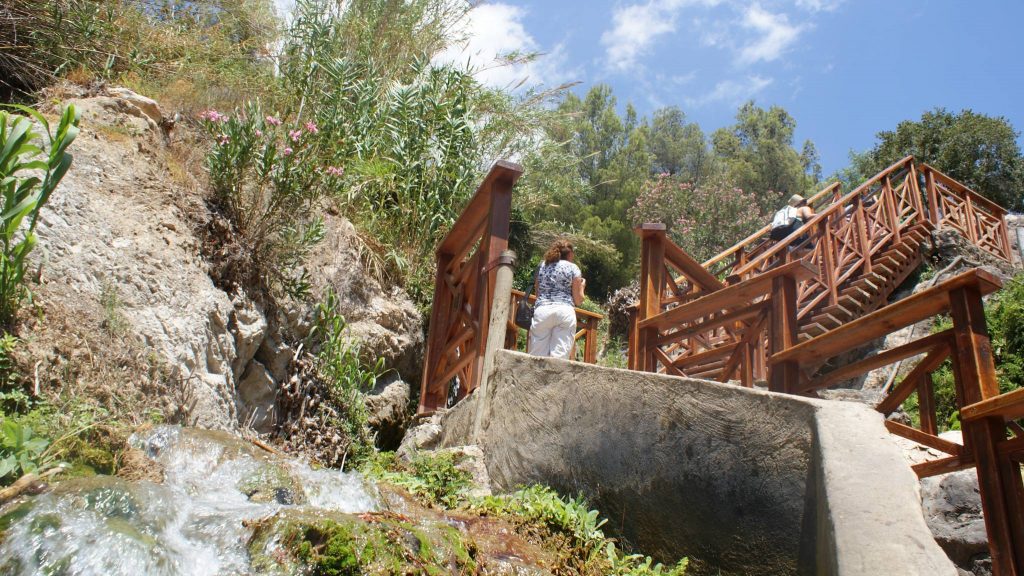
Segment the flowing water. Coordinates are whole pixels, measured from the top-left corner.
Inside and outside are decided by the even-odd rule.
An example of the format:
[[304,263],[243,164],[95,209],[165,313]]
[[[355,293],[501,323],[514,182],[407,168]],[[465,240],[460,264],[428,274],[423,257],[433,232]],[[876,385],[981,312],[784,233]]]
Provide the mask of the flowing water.
[[0,513],[0,573],[7,575],[129,576],[148,575],[231,575],[251,573],[247,543],[251,534],[248,524],[287,508],[355,513],[377,509],[377,495],[358,474],[326,469],[317,471],[300,462],[278,458],[226,434],[162,426],[132,438],[132,443],[163,468],[163,482],[133,481],[103,476],[61,482],[54,490]]

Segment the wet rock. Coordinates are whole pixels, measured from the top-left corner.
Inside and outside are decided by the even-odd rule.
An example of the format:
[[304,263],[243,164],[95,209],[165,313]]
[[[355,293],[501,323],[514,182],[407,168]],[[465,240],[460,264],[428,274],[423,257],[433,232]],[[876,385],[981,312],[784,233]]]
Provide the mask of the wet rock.
[[411,417],[410,402],[410,386],[402,380],[391,378],[382,381],[365,399],[368,416],[367,423],[376,434],[376,446],[382,450],[395,450],[400,445]]
[[121,460],[121,464],[117,472],[118,476],[127,480],[136,481],[147,481],[157,483],[163,482],[164,470],[162,465],[148,457],[145,452],[137,448],[129,448],[122,453]]

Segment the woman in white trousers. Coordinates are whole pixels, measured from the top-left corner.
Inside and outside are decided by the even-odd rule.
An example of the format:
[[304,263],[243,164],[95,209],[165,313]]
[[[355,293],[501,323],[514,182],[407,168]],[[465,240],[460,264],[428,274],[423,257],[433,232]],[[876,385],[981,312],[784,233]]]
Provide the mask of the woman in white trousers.
[[544,260],[537,272],[535,287],[537,298],[529,336],[528,353],[532,355],[569,359],[573,346],[577,323],[575,309],[583,300],[586,283],[578,266],[573,262],[574,256],[573,245],[567,240],[558,238],[544,254]]

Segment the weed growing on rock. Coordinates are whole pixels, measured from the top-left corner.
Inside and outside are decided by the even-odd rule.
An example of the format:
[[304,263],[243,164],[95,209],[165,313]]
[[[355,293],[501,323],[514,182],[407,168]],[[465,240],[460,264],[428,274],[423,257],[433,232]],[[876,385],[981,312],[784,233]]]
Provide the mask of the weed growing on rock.
[[366,424],[367,418],[364,395],[384,372],[383,359],[378,359],[371,365],[361,359],[359,345],[349,337],[344,319],[338,311],[338,297],[329,290],[321,303],[317,305],[314,324],[307,341],[314,353],[299,364],[303,379],[293,378],[283,389],[279,407],[285,423],[283,427],[292,448],[307,453],[324,465],[343,468],[346,462],[357,465],[373,453],[372,439]]
[[383,452],[368,460],[363,469],[364,473],[384,481],[401,487],[429,503],[451,509],[458,507],[465,500],[465,496],[471,486],[471,474],[456,467],[456,456],[452,453],[446,452],[417,454],[409,463],[397,460],[392,452]]

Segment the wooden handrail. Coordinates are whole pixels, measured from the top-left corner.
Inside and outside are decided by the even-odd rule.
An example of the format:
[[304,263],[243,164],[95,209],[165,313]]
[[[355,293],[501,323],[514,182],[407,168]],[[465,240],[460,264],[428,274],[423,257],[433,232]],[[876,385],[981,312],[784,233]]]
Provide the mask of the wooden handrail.
[[[1012,254],[1007,226],[1005,220],[1006,210],[994,202],[982,196],[965,185],[927,164],[922,164],[921,170],[926,179],[926,189],[929,200],[930,217],[934,220],[936,225],[944,225],[957,229],[979,248],[1008,262],[1012,262]],[[946,210],[947,205],[955,205],[959,202],[962,209],[957,208]],[[948,196],[953,196],[956,200],[951,202]]]
[[674,326],[687,323],[693,320],[743,303],[747,303],[756,298],[764,296],[770,291],[774,279],[781,276],[791,276],[798,282],[816,276],[815,270],[800,260],[779,267],[740,283],[732,285],[683,305],[669,310],[640,322],[639,329],[656,328],[661,330]]
[[971,405],[965,406],[961,409],[961,421],[974,421],[990,417],[997,417],[1005,419],[1015,419],[1024,418],[1024,387]]
[[754,270],[765,262],[777,258],[779,254],[790,247],[793,241],[809,233],[820,224],[827,221],[829,217],[839,214],[856,199],[860,197],[873,186],[880,183],[883,179],[905,168],[913,169],[913,156],[907,156],[889,167],[830,205],[820,213],[816,213],[814,217],[784,239],[779,241],[769,250],[739,269],[733,273],[741,276]]

